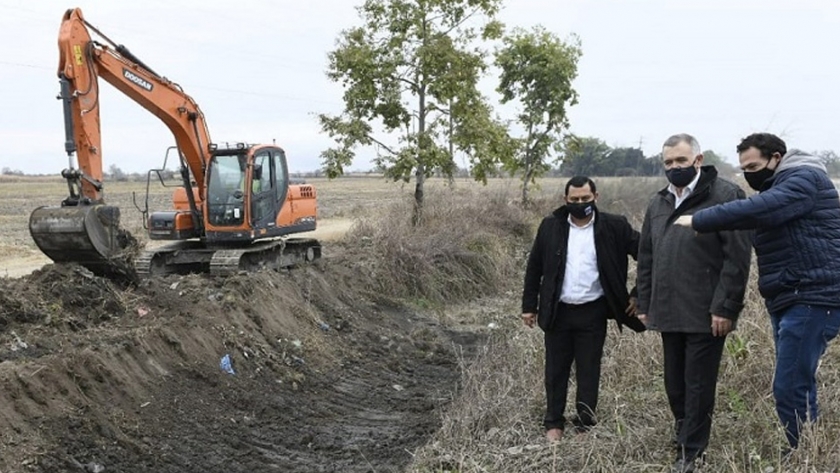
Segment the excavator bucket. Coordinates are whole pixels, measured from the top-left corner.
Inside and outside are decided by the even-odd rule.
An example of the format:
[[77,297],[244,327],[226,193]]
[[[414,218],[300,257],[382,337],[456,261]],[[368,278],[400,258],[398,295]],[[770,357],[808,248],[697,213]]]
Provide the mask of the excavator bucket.
[[129,282],[136,281],[137,277],[132,265],[132,258],[136,245],[136,240],[126,231],[119,227],[120,212],[118,207],[97,204],[60,207],[40,207],[34,210],[30,217],[29,228],[33,239],[42,252],[57,263],[77,263],[87,268],[96,275]]

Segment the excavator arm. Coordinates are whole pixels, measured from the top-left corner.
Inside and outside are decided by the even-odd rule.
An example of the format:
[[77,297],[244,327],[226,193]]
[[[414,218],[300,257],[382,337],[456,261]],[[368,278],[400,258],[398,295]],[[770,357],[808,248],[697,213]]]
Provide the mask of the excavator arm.
[[[57,207],[39,207],[30,216],[30,232],[39,248],[55,262],[78,262],[101,276],[133,278],[129,251],[133,249],[134,237],[119,227],[119,208],[105,204],[99,106],[100,102],[99,81],[100,77],[163,121],[172,132],[180,155],[183,179],[194,228],[202,226],[201,205],[205,195],[205,176],[209,153],[210,137],[204,117],[196,102],[181,90],[178,85],[159,75],[123,47],[114,43],[86,21],[80,9],[70,9],[63,16],[58,41],[60,56],[58,72],[64,109],[65,146],[70,166],[61,173],[67,181],[70,195]],[[90,31],[95,32],[105,43],[92,40]],[[74,167],[74,154],[79,168]]]
[[[65,13],[60,29],[58,42],[60,54],[58,73],[62,86],[62,98],[65,102],[66,148],[68,154],[77,153],[79,167],[82,173],[81,194],[92,201],[102,201],[102,155],[99,116],[99,76],[107,82],[163,121],[172,132],[185,165],[194,178],[199,196],[204,196],[204,175],[209,152],[210,139],[205,119],[196,102],[175,84],[156,73],[122,46],[113,44],[107,37],[85,21],[80,9],[71,9]],[[104,44],[91,40],[91,29],[109,44]]]

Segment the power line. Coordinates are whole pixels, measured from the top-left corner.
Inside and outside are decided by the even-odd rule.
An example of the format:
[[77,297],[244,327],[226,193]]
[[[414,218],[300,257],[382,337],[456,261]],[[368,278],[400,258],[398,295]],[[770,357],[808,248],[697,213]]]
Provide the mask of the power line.
[[38,65],[22,63],[13,62],[5,61],[0,61],[0,64],[8,65],[12,66],[30,68],[46,70],[53,70],[54,68]]
[[[200,89],[211,90],[221,92],[262,97],[280,98],[286,100],[297,101],[311,103],[318,103],[339,106],[343,106],[343,104],[334,101],[330,101],[298,96],[293,96],[253,91],[242,90],[202,85],[190,85],[188,89]],[[0,61],[0,64],[19,67],[43,70],[53,70],[53,68],[32,64],[4,61]]]
[[[301,72],[304,70],[294,65],[313,67],[323,70],[326,64],[307,61],[292,57],[284,56],[252,50],[238,50],[235,54],[239,57],[248,57],[258,60],[260,64],[264,66],[266,58],[277,62],[272,65],[283,69]],[[185,35],[173,35],[170,30],[164,35],[152,34],[143,29],[138,29],[122,26],[110,26],[106,29],[117,34],[128,32],[133,36],[137,36],[155,43],[170,46],[180,43],[195,43]],[[0,4],[0,8],[16,10],[34,15],[34,17],[19,16],[19,20],[36,21],[55,25],[57,29],[61,22],[55,19],[47,19],[48,14],[32,9]],[[50,18],[54,18],[54,14],[49,14]]]
[[203,89],[231,93],[263,97],[282,98],[280,99],[306,102],[328,104],[330,105],[343,106],[343,104],[332,101],[328,101],[297,96],[296,97],[292,96],[278,94],[259,92],[232,89],[198,85],[190,85],[189,89]]

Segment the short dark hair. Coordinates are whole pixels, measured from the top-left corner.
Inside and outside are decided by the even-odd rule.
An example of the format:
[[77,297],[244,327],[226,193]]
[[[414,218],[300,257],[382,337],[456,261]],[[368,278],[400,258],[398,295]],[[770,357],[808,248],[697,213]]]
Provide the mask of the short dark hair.
[[593,180],[586,176],[573,176],[567,183],[565,187],[565,195],[568,196],[570,187],[582,187],[587,184],[588,184],[592,193],[595,194],[597,189]]
[[742,139],[741,143],[737,146],[736,150],[740,154],[752,147],[757,148],[763,157],[769,160],[774,153],[778,153],[782,156],[786,155],[787,150],[785,142],[777,136],[770,133],[754,133]]

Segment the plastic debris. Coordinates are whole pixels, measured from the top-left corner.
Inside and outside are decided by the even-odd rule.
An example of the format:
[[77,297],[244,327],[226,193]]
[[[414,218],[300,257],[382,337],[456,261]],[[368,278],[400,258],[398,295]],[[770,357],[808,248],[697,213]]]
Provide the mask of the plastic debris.
[[221,358],[220,363],[220,369],[228,373],[228,374],[235,375],[235,372],[232,366],[230,355],[226,354]]
[[105,471],[105,467],[99,464],[92,462],[91,462],[86,465],[85,466],[85,470],[90,473],[101,473]]
[[14,342],[12,342],[11,347],[11,351],[25,350],[30,346],[20,338],[16,332],[12,331],[11,334],[14,338]]
[[327,323],[323,322],[322,321],[319,325],[320,329],[324,331],[329,331],[330,327]]

